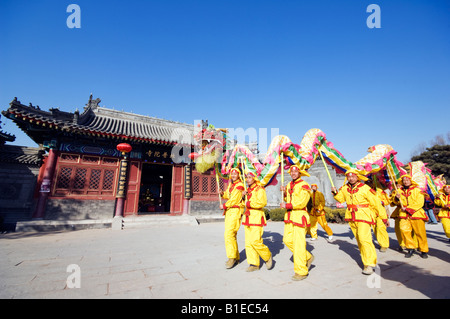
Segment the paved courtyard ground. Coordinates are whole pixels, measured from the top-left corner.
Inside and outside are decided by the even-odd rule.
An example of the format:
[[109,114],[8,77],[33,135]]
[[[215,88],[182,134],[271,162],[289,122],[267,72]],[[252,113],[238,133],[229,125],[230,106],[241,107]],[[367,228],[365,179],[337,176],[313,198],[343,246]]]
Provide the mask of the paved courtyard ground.
[[315,257],[308,279],[298,282],[292,281],[293,269],[292,254],[282,243],[283,222],[269,222],[262,237],[273,253],[275,265],[269,272],[263,264],[259,271],[248,273],[244,247],[244,228],[239,229],[238,239],[241,263],[228,271],[223,267],[226,260],[223,238],[223,223],[207,223],[196,226],[179,225],[150,226],[143,228],[119,230],[99,229],[46,233],[10,233],[0,235],[0,298],[7,299],[40,298],[117,298],[202,299],[281,299],[330,298],[450,298],[450,244],[445,236],[441,225],[426,225],[430,249],[429,259],[422,259],[418,254],[407,260],[399,251],[392,226],[388,228],[392,247],[385,253],[378,252],[378,275],[366,276],[361,274],[362,266],[356,242],[347,224],[331,224],[335,240],[328,244],[319,226],[319,240],[308,243],[307,247]]

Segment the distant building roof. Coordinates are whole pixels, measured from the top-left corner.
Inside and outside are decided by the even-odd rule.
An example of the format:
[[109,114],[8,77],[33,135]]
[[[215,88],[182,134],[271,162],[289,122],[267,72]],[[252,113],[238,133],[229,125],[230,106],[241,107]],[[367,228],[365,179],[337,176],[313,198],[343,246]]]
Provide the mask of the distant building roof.
[[0,148],[0,163],[10,163],[32,165],[39,166],[42,162],[43,158],[44,150],[38,148],[21,146],[11,145],[2,145]]

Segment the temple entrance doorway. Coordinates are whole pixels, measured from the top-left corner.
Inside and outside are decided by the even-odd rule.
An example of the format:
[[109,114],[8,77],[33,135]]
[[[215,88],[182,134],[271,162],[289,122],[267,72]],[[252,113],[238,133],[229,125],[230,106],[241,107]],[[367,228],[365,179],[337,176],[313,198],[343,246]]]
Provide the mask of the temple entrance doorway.
[[170,213],[172,181],[172,165],[148,163],[143,163],[142,170],[140,190],[138,214],[140,215],[145,214],[157,214]]

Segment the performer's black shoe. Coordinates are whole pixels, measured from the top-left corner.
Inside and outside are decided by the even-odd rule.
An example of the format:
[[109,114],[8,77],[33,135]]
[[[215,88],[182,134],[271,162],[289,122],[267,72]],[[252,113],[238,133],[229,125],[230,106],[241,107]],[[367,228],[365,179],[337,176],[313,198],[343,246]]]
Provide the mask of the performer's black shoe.
[[424,252],[421,252],[421,256],[423,259],[427,259],[428,258],[428,254]]
[[414,253],[414,249],[408,249],[406,255],[405,253],[405,258],[411,258],[411,257]]

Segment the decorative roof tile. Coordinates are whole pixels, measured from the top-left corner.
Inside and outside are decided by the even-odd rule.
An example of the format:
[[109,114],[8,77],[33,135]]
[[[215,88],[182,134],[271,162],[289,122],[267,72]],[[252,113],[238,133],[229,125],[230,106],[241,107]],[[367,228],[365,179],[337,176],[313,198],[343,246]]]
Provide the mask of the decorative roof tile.
[[92,100],[92,94],[88,103],[80,115],[77,109],[74,113],[64,112],[54,108],[44,111],[37,107],[31,105],[27,106],[23,105],[16,98],[11,102],[8,110],[1,113],[7,117],[14,121],[19,125],[19,121],[27,121],[31,123],[36,123],[54,130],[59,130],[59,129],[84,135],[96,134],[102,136],[125,138],[130,138],[137,142],[148,143],[161,142],[169,144],[174,144],[179,143],[191,145],[194,144],[192,138],[194,129],[194,125],[160,119],[106,108],[97,106],[101,99]]

